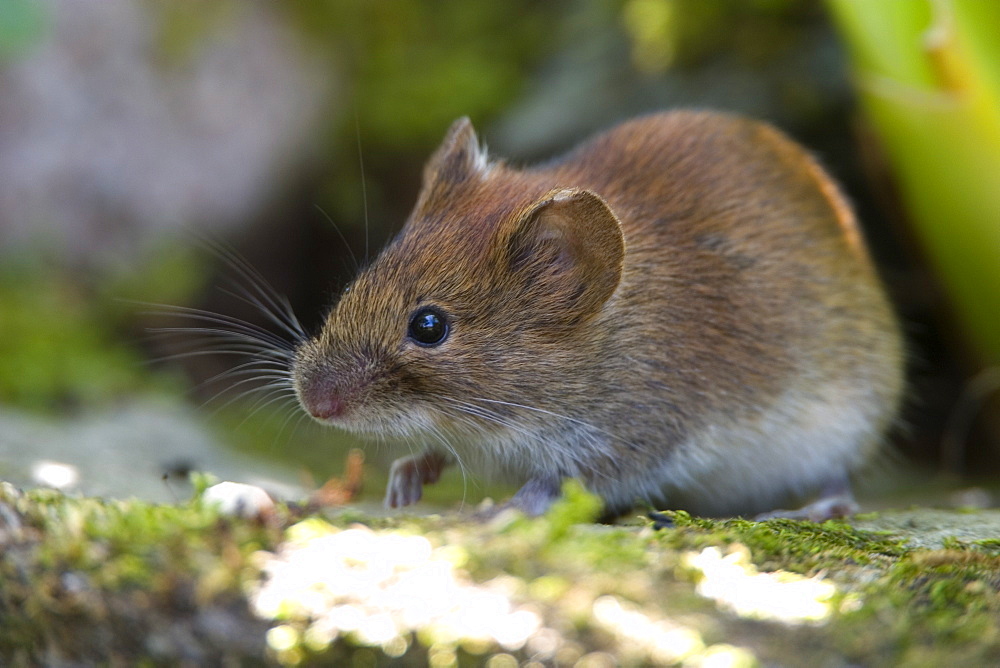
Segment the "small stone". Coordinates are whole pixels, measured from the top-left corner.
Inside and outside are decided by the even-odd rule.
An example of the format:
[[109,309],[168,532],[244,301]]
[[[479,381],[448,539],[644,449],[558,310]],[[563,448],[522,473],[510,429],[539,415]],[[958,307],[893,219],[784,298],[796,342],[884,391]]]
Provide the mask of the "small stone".
[[248,519],[254,519],[265,520],[273,516],[275,509],[274,501],[264,489],[254,485],[231,482],[222,482],[208,488],[204,493],[202,499],[207,504],[216,505],[223,514],[242,517]]
[[59,462],[44,460],[40,460],[33,463],[31,467],[31,478],[35,484],[52,488],[63,491],[73,488],[78,484],[80,478],[78,469],[73,465]]

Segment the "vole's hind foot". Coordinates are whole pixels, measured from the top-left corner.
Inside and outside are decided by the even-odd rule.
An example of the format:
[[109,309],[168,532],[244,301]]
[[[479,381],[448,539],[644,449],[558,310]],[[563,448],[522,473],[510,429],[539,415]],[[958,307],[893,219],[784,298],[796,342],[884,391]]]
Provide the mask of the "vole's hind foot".
[[396,508],[414,504],[421,499],[423,485],[437,482],[443,470],[450,462],[447,456],[435,451],[427,451],[420,454],[401,458],[394,461],[391,467],[384,503],[387,508]]
[[488,521],[502,512],[509,509],[517,510],[530,517],[536,517],[544,514],[561,495],[561,477],[555,475],[551,476],[541,476],[529,479],[510,499],[502,503],[478,509],[474,516],[476,520]]
[[824,487],[819,499],[796,510],[776,510],[759,514],[753,518],[757,521],[778,518],[805,520],[816,522],[821,522],[832,519],[842,519],[857,513],[860,509],[853,496],[849,482],[844,478],[831,483]]
[[529,479],[507,503],[509,506],[519,509],[527,515],[532,517],[544,514],[561,495],[561,477],[554,475],[549,476],[540,476]]
[[787,510],[781,509],[759,514],[754,517],[754,521],[763,521],[768,519],[781,518],[804,520],[816,522],[821,522],[832,519],[840,519],[845,518],[858,512],[859,507],[852,497],[828,497],[820,499],[799,509],[793,510]]

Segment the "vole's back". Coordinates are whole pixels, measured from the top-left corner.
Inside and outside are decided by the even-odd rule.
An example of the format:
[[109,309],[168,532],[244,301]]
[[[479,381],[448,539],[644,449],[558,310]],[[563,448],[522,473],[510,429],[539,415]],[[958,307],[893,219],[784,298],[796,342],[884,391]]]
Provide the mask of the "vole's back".
[[[866,252],[853,215],[839,191],[809,155],[771,127],[740,118],[711,113],[681,112],[647,117],[624,124],[576,150],[552,168],[554,180],[598,191],[620,218],[627,248],[623,277],[613,305],[601,315],[617,331],[615,348],[626,360],[620,369],[630,388],[621,394],[621,425],[632,434],[621,442],[655,442],[657,428],[677,441],[646,460],[649,490],[667,481],[667,498],[702,512],[721,513],[767,509],[789,491],[802,493],[824,483],[831,470],[853,470],[871,455],[894,418],[902,390],[902,345],[895,319]],[[647,411],[664,417],[639,419]]]

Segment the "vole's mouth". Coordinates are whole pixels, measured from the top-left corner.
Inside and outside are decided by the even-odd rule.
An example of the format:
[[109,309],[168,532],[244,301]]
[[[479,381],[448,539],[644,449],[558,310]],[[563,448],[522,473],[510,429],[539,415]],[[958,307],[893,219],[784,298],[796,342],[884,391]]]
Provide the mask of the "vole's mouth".
[[321,424],[346,431],[361,437],[376,438],[380,441],[387,439],[391,440],[398,439],[407,440],[429,438],[434,441],[434,432],[426,426],[420,418],[412,415],[389,414],[365,410],[351,413],[342,418],[316,419]]
[[345,395],[341,393],[318,393],[296,387],[302,408],[315,420],[322,425],[338,428],[362,436],[378,437],[393,436],[407,439],[417,437],[433,437],[440,427],[429,412],[410,406],[371,404],[358,395]]

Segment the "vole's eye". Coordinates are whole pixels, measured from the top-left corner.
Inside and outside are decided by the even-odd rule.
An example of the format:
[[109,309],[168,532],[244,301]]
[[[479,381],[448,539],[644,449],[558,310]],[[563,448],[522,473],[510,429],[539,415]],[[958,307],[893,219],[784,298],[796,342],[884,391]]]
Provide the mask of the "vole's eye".
[[445,317],[436,310],[432,308],[425,307],[420,309],[414,314],[409,323],[408,334],[411,339],[419,345],[428,347],[439,345],[446,339],[449,333],[449,327]]

